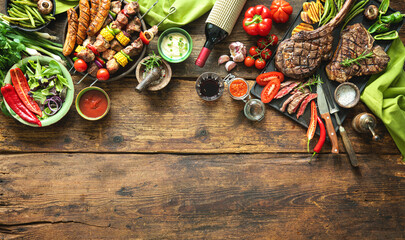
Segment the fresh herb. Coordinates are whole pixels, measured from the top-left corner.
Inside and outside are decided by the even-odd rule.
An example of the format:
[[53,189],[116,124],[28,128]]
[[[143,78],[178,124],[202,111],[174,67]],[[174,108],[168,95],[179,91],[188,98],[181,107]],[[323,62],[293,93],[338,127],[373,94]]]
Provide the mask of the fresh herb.
[[304,90],[307,86],[312,92],[312,90],[311,86],[316,85],[319,83],[323,83],[320,75],[318,74],[310,78],[307,82],[303,83],[300,84],[297,88],[298,90],[303,92],[306,90]]
[[172,36],[167,37],[170,38],[168,39],[172,41],[173,39],[173,37]]
[[157,55],[153,52],[150,54],[149,55],[149,59],[148,59],[141,63],[145,66],[145,72],[149,72],[151,70],[156,67],[159,67],[161,64],[161,57]]
[[349,67],[354,63],[355,63],[360,66],[362,65],[358,62],[361,60],[373,57],[373,52],[368,52],[368,54],[366,49],[361,55],[356,58],[352,59],[346,58],[348,59],[343,60],[340,64],[345,67]]

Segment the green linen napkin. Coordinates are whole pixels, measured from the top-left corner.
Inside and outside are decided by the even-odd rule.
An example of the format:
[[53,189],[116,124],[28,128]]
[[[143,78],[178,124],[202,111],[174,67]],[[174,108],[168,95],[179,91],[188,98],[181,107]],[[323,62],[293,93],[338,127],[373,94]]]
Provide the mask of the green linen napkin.
[[404,160],[405,154],[405,74],[403,69],[405,60],[405,47],[399,38],[392,43],[388,53],[391,59],[385,71],[377,75],[373,75],[370,79],[364,91],[361,96],[361,100],[369,107],[372,112],[382,120],[392,137],[400,151]]
[[[216,0],[160,0],[151,10],[145,17],[144,20],[151,26],[152,26],[160,22],[167,14],[172,6],[176,8],[176,12],[171,15],[159,26],[159,30],[164,30],[170,27],[178,26],[182,26],[187,24],[191,22],[200,17],[212,8]],[[56,14],[63,13],[68,9],[77,5],[79,1],[77,0],[56,0]],[[155,0],[139,0],[140,8],[142,14],[146,12],[155,2]]]
[[[159,26],[159,30],[161,31],[171,27],[182,26],[187,24],[193,21],[201,16],[212,8],[216,0],[159,0],[159,1],[144,18],[147,23],[152,26],[158,23],[166,16],[169,11],[170,7],[176,7],[176,12],[171,15]],[[155,0],[139,0],[140,8],[142,13],[145,13],[155,2]]]

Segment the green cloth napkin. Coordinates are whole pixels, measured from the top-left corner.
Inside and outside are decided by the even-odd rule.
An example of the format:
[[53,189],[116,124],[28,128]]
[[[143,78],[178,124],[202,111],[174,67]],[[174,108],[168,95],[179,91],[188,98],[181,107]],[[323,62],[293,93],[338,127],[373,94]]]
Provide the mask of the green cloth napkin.
[[[160,22],[167,14],[172,6],[176,8],[176,12],[172,14],[159,26],[159,30],[161,31],[171,27],[178,26],[182,26],[187,24],[195,20],[200,17],[212,8],[216,0],[159,0],[159,1],[144,18],[145,21],[151,26],[152,26]],[[69,8],[74,7],[78,4],[79,0],[56,0],[56,14],[62,13],[68,10]],[[142,14],[146,12],[155,2],[155,0],[139,0],[140,8]]]
[[405,74],[403,69],[405,60],[405,47],[399,38],[392,43],[388,53],[391,59],[387,67],[386,71],[371,77],[364,91],[361,96],[361,100],[369,107],[372,112],[382,120],[392,137],[400,151],[404,160],[405,154]]
[[[180,26],[186,25],[191,22],[200,17],[212,8],[216,0],[159,0],[159,1],[144,18],[145,21],[151,26],[152,26],[158,23],[166,16],[169,11],[170,7],[176,7],[176,12],[170,15],[163,23],[159,25],[159,30],[161,31],[171,27]],[[146,12],[155,2],[155,0],[139,0],[140,8],[142,14]]]

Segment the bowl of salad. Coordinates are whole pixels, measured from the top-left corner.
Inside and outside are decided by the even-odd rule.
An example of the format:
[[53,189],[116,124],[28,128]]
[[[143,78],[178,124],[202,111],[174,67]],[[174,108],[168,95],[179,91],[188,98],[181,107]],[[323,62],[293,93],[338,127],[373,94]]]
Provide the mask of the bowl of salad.
[[43,56],[26,57],[18,63],[12,66],[8,72],[4,80],[4,85],[1,90],[6,107],[13,118],[26,125],[34,127],[43,127],[48,126],[57,122],[65,116],[69,110],[73,102],[74,96],[74,86],[71,76],[65,66],[49,57]]

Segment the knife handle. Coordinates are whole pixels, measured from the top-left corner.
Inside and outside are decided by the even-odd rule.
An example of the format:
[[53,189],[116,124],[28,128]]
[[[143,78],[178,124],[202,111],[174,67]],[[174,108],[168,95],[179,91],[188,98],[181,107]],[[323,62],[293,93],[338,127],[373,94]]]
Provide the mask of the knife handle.
[[348,137],[347,133],[342,125],[341,127],[340,125],[339,130],[340,134],[342,138],[344,145],[349,157],[351,165],[354,167],[358,167],[358,164],[357,157],[351,143],[349,138]]
[[339,152],[338,145],[338,141],[335,130],[333,124],[331,120],[331,117],[329,113],[323,113],[325,114],[321,114],[321,116],[325,121],[326,125],[326,129],[330,140],[332,145],[332,148],[331,153],[334,154],[338,154]]

